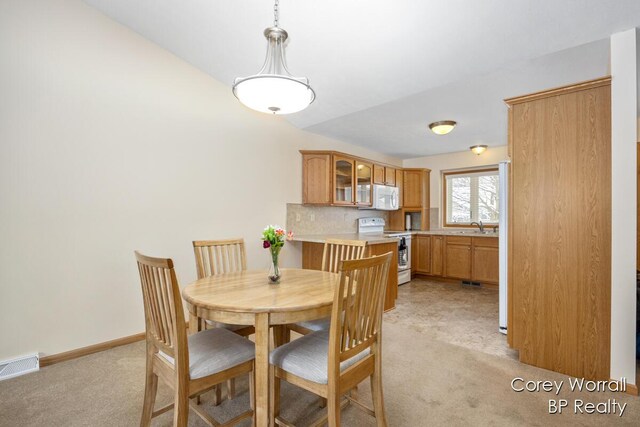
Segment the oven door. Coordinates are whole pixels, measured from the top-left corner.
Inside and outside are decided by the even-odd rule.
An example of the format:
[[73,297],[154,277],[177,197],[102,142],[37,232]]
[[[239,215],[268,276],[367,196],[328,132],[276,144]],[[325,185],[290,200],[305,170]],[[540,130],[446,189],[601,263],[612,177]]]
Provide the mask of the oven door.
[[398,248],[398,284],[400,285],[409,282],[411,279],[411,236],[406,236],[399,239]]

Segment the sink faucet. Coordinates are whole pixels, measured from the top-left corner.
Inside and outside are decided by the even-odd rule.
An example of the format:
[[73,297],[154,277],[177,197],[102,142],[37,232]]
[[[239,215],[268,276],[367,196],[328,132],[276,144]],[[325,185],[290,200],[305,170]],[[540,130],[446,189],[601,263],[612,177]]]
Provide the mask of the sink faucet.
[[478,221],[480,222],[471,222],[470,225],[476,225],[478,226],[481,233],[485,232],[484,231],[484,223],[483,225],[482,221]]

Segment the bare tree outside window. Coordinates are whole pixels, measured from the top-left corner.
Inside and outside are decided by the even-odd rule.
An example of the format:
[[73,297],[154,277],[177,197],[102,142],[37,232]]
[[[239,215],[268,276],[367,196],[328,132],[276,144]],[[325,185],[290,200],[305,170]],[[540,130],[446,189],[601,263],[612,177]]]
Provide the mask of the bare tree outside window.
[[499,206],[498,201],[499,189],[498,170],[491,171],[445,174],[446,208],[446,225],[467,225],[473,222],[481,221],[490,224],[499,222]]

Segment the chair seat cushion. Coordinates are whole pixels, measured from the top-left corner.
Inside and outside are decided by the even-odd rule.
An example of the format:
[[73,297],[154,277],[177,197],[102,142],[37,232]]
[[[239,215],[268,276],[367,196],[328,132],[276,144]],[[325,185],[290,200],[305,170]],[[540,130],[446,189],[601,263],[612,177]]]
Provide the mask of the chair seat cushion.
[[304,328],[314,332],[318,331],[322,331],[329,330],[330,326],[331,318],[327,317],[328,318],[319,319],[308,321],[300,322],[296,323],[296,325]]
[[[270,363],[275,366],[279,367],[295,375],[313,382],[321,384],[328,384],[328,363],[329,331],[320,331],[311,333],[282,346],[276,348],[270,354]],[[342,362],[340,366],[341,372],[366,357],[369,353],[369,348],[349,359]]]
[[[255,356],[255,347],[253,342],[234,333],[222,328],[217,328],[196,333],[188,337],[189,357],[189,370],[191,379],[196,379],[205,377],[225,370],[253,359]],[[174,363],[174,359],[162,351],[158,354],[172,364]]]

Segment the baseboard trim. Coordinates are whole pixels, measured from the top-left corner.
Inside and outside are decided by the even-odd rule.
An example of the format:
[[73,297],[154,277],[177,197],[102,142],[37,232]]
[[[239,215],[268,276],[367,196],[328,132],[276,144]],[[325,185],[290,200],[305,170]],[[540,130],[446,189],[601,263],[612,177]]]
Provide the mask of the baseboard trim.
[[81,348],[72,350],[65,352],[42,357],[40,359],[40,366],[44,367],[99,352],[140,341],[145,339],[145,332],[133,335],[108,341]]
[[627,384],[626,391],[626,393],[634,396],[638,396],[639,394],[639,392],[637,384]]

